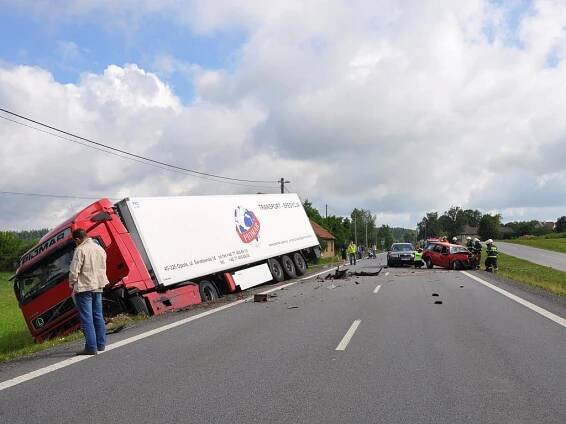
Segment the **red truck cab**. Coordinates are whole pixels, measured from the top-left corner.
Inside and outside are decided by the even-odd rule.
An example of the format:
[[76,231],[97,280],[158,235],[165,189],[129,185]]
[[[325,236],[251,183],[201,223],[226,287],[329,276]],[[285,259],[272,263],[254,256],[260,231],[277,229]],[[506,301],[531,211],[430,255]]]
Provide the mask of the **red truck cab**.
[[45,235],[36,246],[23,255],[14,279],[14,290],[27,325],[34,339],[40,341],[71,332],[79,327],[78,313],[75,307],[68,281],[69,266],[74,252],[74,245],[71,234],[75,229],[83,228],[91,238],[105,249],[107,256],[107,275],[110,283],[105,289],[104,304],[105,312],[116,311],[142,312],[156,314],[177,307],[201,302],[198,289],[193,286],[181,288],[171,296],[164,296],[156,291],[156,285],[144,264],[143,260],[130,235],[109,199],[102,199],[90,205]]

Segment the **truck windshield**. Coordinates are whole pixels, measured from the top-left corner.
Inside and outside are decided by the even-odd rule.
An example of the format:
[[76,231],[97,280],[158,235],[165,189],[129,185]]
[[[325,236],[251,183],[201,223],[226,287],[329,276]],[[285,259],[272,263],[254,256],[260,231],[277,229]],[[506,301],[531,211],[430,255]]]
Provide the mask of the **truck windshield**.
[[56,252],[29,269],[17,275],[15,280],[14,287],[15,291],[20,303],[24,303],[32,299],[49,287],[59,282],[63,278],[67,276],[72,258],[74,249],[73,245],[71,244]]

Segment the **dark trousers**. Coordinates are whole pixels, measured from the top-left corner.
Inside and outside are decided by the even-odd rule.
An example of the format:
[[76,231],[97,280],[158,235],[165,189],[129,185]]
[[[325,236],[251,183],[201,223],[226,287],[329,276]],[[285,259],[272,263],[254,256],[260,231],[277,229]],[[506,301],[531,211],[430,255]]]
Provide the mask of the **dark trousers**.
[[498,266],[497,265],[497,257],[487,257],[485,261],[485,265],[486,269],[490,268],[490,267],[497,270]]
[[349,255],[350,263],[351,265],[355,265],[356,263],[356,253],[350,253]]

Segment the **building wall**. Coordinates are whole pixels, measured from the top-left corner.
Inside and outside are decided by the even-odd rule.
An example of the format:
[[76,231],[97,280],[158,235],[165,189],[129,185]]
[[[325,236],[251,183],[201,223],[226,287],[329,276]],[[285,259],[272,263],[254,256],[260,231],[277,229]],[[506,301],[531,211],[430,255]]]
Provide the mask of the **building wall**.
[[326,249],[322,252],[322,256],[325,257],[331,257],[335,256],[335,241],[331,239],[325,239],[326,243]]

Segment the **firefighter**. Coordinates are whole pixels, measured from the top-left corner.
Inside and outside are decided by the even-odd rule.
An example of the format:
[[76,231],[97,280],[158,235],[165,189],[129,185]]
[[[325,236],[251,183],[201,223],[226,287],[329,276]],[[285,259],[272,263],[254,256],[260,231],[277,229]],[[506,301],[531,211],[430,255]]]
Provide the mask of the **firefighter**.
[[458,239],[455,235],[452,239],[452,244],[459,244],[458,241]]
[[496,272],[498,269],[497,262],[497,258],[498,254],[497,247],[494,243],[492,239],[486,240],[486,250],[487,256],[485,262],[486,271],[491,272]]
[[356,265],[356,262],[357,248],[354,242],[352,241],[351,240],[347,248],[347,251],[350,262],[350,265]]
[[474,254],[475,269],[480,269],[481,259],[482,246],[480,241],[477,237],[473,239],[473,244],[472,251]]
[[466,242],[466,247],[467,247],[469,251],[473,253],[473,241],[471,237],[469,235],[467,238],[466,236],[467,244]]

